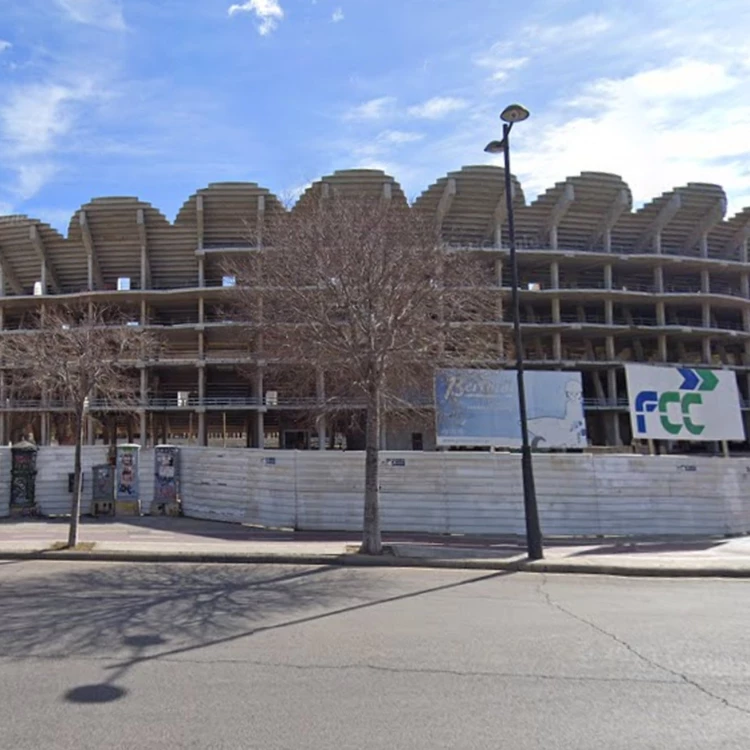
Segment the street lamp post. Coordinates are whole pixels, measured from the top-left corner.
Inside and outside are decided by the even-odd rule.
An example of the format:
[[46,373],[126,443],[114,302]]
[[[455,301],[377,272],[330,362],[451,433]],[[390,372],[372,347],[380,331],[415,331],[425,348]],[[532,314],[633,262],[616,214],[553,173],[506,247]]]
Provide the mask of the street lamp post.
[[510,145],[509,136],[514,123],[529,118],[529,111],[520,105],[516,104],[507,107],[500,116],[503,121],[503,141],[492,141],[484,150],[489,153],[498,153],[502,151],[504,155],[504,173],[511,269],[512,277],[512,302],[514,337],[516,353],[517,384],[522,444],[522,474],[528,557],[533,560],[543,559],[543,547],[534,480],[531,449],[529,438],[524,376],[524,355],[520,316],[519,276],[516,247],[510,161]]

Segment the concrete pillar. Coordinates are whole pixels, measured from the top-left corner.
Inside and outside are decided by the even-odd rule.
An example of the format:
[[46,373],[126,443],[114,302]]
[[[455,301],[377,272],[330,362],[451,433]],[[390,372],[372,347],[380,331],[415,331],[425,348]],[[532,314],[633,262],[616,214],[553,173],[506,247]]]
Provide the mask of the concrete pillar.
[[749,251],[750,247],[750,239],[746,238],[740,247],[740,258],[741,262],[746,263],[749,261],[749,257],[750,255]]
[[702,303],[702,325],[705,329],[711,327],[711,308],[709,302]]
[[[265,430],[264,417],[265,409],[261,408],[257,413],[256,424],[256,434],[255,438],[258,448],[263,449],[265,442]],[[256,397],[260,399],[260,403],[264,405],[264,371],[260,366],[256,372],[255,381],[255,391]]]
[[701,289],[702,293],[710,293],[710,273],[708,269],[702,269],[701,274]]
[[712,360],[711,353],[711,340],[709,337],[705,337],[702,342],[702,348],[703,360],[704,364],[710,364]]
[[205,287],[205,259],[203,255],[198,256],[198,286],[201,288]]
[[664,281],[663,268],[659,266],[654,269],[654,288],[657,293],[664,293]]
[[560,299],[556,297],[552,299],[551,305],[552,315],[552,319],[553,323],[560,324],[561,320]]
[[607,336],[605,340],[606,354],[608,361],[613,361],[616,359],[615,344],[613,336]]
[[609,299],[605,301],[605,323],[608,325],[613,325],[614,321],[613,306],[613,300]]
[[612,241],[611,228],[607,227],[604,233],[604,248],[605,252],[610,253],[612,252]]
[[559,270],[559,262],[552,262],[550,266],[550,281],[552,289],[560,289]]
[[203,296],[201,296],[198,301],[198,320],[199,324],[203,324],[205,321],[205,304]]
[[143,448],[147,448],[148,438],[147,417],[147,413],[145,409],[139,409],[139,442]]
[[[609,438],[612,445],[618,446],[622,445],[622,440],[620,428],[619,411],[612,411],[609,415]],[[607,370],[607,389],[609,402],[612,406],[617,404],[617,370],[611,368]]]
[[561,333],[557,332],[553,334],[553,359],[559,362],[562,358],[562,348]]
[[92,446],[95,444],[95,426],[93,417],[89,413],[86,418],[86,441],[87,445]]
[[699,244],[701,258],[708,258],[709,255],[708,250],[708,235],[705,231],[701,236]]
[[743,297],[750,300],[750,275],[744,271],[741,275],[741,289]]
[[[316,425],[318,436],[319,450],[325,450],[327,441],[327,423],[325,414],[321,413],[317,416]],[[316,392],[319,408],[324,404],[326,396],[325,387],[325,376],[323,370],[318,370],[316,374]]]
[[662,362],[668,362],[667,344],[667,338],[665,334],[660,334],[658,337],[658,347],[659,357]]
[[653,252],[657,254],[661,254],[662,252],[661,231],[655,233],[653,240]]
[[46,446],[50,444],[49,423],[49,413],[42,413],[40,420],[40,443],[42,446]]
[[657,325],[662,327],[666,325],[666,318],[665,303],[661,301],[656,303],[656,313]]
[[611,264],[606,264],[604,267],[604,283],[605,289],[613,289],[613,268]]
[[553,251],[558,249],[558,229],[557,225],[553,225],[550,230],[550,247]]

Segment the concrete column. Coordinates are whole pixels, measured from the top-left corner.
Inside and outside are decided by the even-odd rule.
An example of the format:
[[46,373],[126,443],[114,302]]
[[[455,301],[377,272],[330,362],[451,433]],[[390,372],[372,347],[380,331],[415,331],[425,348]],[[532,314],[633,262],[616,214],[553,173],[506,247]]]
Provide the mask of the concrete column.
[[701,236],[699,246],[700,250],[700,254],[702,258],[708,258],[709,253],[708,252],[708,235],[705,231]]
[[553,323],[560,324],[561,320],[560,299],[556,297],[552,299],[551,307],[552,313],[552,317]]
[[744,271],[741,275],[741,288],[742,294],[746,299],[750,299],[750,275]]
[[604,233],[604,248],[605,252],[610,253],[612,252],[612,241],[611,228],[607,227]]
[[662,252],[661,232],[659,231],[654,235],[653,242],[653,252],[657,254],[661,254]]
[[[325,450],[327,439],[327,423],[325,415],[321,412],[316,419],[316,426],[318,434],[319,450]],[[316,374],[316,394],[319,407],[325,402],[326,395],[325,390],[325,376],[323,370],[318,370]]]
[[[612,411],[609,416],[610,425],[609,429],[611,444],[617,446],[622,445],[622,440],[619,421],[619,411]],[[617,405],[617,370],[610,368],[607,372],[607,387],[609,404],[613,405]]]
[[701,274],[701,289],[702,293],[710,293],[710,273],[708,269],[702,269]]
[[559,262],[554,262],[550,264],[550,269],[551,289],[560,289],[559,272]]
[[558,361],[562,359],[562,348],[561,333],[557,332],[553,334],[553,358]]
[[198,302],[198,320],[199,324],[203,324],[205,321],[205,304],[203,296],[200,296]]
[[558,229],[557,225],[553,225],[550,230],[550,247],[553,251],[558,249]]
[[198,256],[198,286],[201,288],[205,287],[205,259],[203,255]]
[[740,259],[742,263],[747,263],[749,259],[750,239],[745,239],[740,248]]
[[613,300],[609,299],[605,301],[605,321],[607,325],[613,325],[614,321],[613,306]]
[[143,448],[147,447],[148,438],[147,417],[147,413],[145,409],[139,409],[139,442]]
[[657,293],[664,293],[664,281],[663,268],[659,266],[654,269],[654,286]]
[[[263,449],[265,441],[264,410],[260,409],[257,413],[256,424],[256,443],[259,449]],[[257,397],[261,400],[260,403],[264,404],[264,369],[259,367],[256,372],[255,381],[255,392]]]
[[711,338],[705,337],[702,342],[702,350],[704,364],[710,364],[712,360],[711,353]]
[[616,359],[614,336],[607,336],[605,340],[606,354],[608,361],[612,361]]
[[95,428],[94,421],[93,417],[89,414],[86,418],[86,441],[87,445],[92,446],[95,444]]
[[666,326],[666,321],[665,302],[659,301],[656,305],[656,310],[657,326]]
[[611,264],[606,264],[604,267],[604,283],[605,289],[613,289],[613,268]]
[[40,443],[42,446],[46,446],[50,444],[50,434],[49,413],[42,413],[40,420]]
[[662,362],[668,362],[667,345],[667,338],[665,334],[660,334],[658,337],[658,347],[659,357]]
[[705,329],[711,327],[711,308],[710,303],[706,302],[702,304],[702,325]]

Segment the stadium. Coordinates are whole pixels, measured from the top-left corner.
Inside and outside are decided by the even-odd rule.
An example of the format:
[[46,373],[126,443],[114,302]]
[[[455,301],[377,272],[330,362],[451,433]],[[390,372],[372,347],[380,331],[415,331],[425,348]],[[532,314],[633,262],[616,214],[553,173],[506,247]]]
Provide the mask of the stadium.
[[[288,393],[267,375],[263,361],[227,319],[222,302],[235,280],[224,273],[226,258],[262,245],[264,223],[270,215],[287,210],[278,197],[255,183],[213,183],[188,198],[172,223],[153,205],[132,197],[96,197],[72,215],[66,237],[41,220],[22,216],[0,216],[0,326],[4,332],[21,330],[30,313],[48,300],[93,301],[118,306],[133,324],[159,332],[166,345],[157,359],[140,364],[140,405],[128,412],[109,410],[106,403],[93,403],[87,429],[88,443],[125,439],[149,446],[160,443],[278,448],[360,448],[362,435],[332,420],[315,432],[304,415],[316,402],[316,393]],[[590,445],[615,447],[631,444],[623,364],[628,362],[675,363],[725,368],[736,371],[746,423],[750,385],[750,267],[748,263],[750,207],[728,218],[726,194],[719,185],[692,183],[660,195],[635,211],[629,186],[617,175],[585,172],[552,186],[528,204],[519,181],[512,179],[519,262],[525,361],[530,369],[576,370],[583,373],[585,411]],[[502,286],[507,300],[497,314],[512,333],[504,170],[490,166],[468,166],[438,179],[414,201],[412,209],[431,213],[447,246],[472,256],[489,284]],[[66,406],[14,398],[0,372],[0,445],[31,435],[39,445],[68,442]],[[316,182],[309,190],[345,190],[406,202],[403,190],[393,178],[377,170],[341,170]],[[410,425],[393,425],[383,431],[383,446],[395,450],[431,450],[435,448],[434,421],[429,414]]]

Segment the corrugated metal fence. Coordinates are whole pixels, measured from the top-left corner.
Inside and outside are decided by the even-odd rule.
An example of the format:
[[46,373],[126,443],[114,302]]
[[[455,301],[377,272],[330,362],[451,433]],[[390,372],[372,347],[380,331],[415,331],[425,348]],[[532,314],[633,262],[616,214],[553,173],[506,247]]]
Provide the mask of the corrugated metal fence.
[[[750,532],[750,459],[666,456],[538,454],[533,457],[542,529],[546,535],[724,534]],[[183,448],[181,494],[185,515],[197,518],[311,530],[361,530],[364,483],[364,453]],[[382,454],[381,479],[382,522],[384,530],[445,533],[524,534],[520,456],[507,454],[390,452]],[[40,448],[38,459],[37,496],[43,514],[66,514],[71,506],[66,480],[73,463],[73,448]],[[140,458],[140,480],[143,509],[149,511],[153,492],[154,450],[142,450]],[[91,498],[90,466],[105,461],[106,448],[85,448],[83,461],[87,472],[83,508],[89,510]],[[6,515],[10,481],[9,449],[0,449],[0,477],[6,501],[0,504],[0,514]]]

